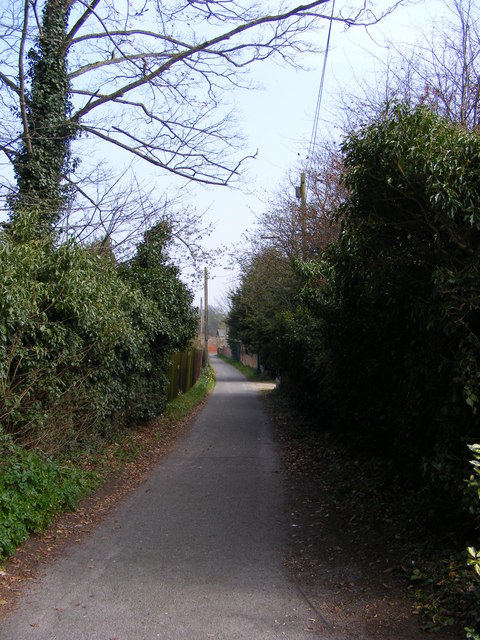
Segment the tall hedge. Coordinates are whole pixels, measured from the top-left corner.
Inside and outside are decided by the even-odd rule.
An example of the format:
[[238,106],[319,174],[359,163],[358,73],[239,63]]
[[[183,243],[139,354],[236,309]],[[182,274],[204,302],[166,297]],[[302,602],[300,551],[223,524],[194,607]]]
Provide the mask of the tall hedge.
[[[467,475],[466,444],[477,436],[480,371],[480,250],[480,136],[451,124],[422,107],[411,110],[404,104],[387,110],[380,119],[350,136],[343,145],[347,196],[337,215],[343,226],[338,241],[329,246],[315,272],[306,275],[301,308],[318,332],[317,367],[312,368],[320,390],[319,399],[328,403],[336,427],[348,434],[349,441],[378,457],[393,461],[395,474],[427,495],[430,511],[463,508],[463,478]],[[438,505],[432,504],[432,496],[438,496]]]
[[196,334],[198,326],[198,314],[192,305],[192,294],[179,278],[179,268],[171,263],[168,256],[168,246],[170,239],[168,227],[163,222],[145,233],[144,241],[138,245],[136,255],[119,269],[120,276],[136,294],[149,301],[154,310],[154,316],[134,314],[133,320],[148,337],[148,363],[136,374],[131,370],[136,367],[135,354],[123,349],[121,356],[127,374],[128,394],[134,401],[129,407],[129,418],[135,420],[152,418],[164,408],[167,397],[168,380],[166,375],[171,359],[172,354],[185,348]]
[[166,372],[170,354],[194,335],[195,312],[191,307],[191,295],[177,277],[179,271],[163,262],[149,266],[156,287],[150,291],[128,278],[116,264],[113,256],[94,247],[82,247],[72,242],[58,245],[50,235],[36,238],[37,222],[32,212],[22,214],[8,230],[0,236],[0,420],[6,433],[25,446],[39,446],[49,451],[62,450],[76,444],[92,446],[110,430],[124,427],[133,420],[150,417],[161,410],[166,400]]
[[[385,480],[399,482],[415,490],[424,515],[444,519],[445,513],[465,515],[468,507],[464,479],[469,475],[466,444],[478,441],[480,376],[480,135],[444,121],[426,108],[399,105],[386,109],[380,118],[348,136],[343,144],[345,199],[335,215],[342,227],[338,240],[331,243],[316,261],[296,263],[297,273],[302,283],[292,294],[290,305],[270,309],[270,318],[275,318],[275,332],[257,331],[264,341],[263,350],[275,347],[277,372],[301,407],[317,417],[319,427],[334,430],[344,438],[344,442],[376,460],[385,473]],[[248,327],[262,322],[262,303],[248,306]],[[234,311],[248,303],[247,276],[236,293]],[[256,294],[261,302],[268,295],[259,283]],[[240,337],[250,338],[248,329]]]

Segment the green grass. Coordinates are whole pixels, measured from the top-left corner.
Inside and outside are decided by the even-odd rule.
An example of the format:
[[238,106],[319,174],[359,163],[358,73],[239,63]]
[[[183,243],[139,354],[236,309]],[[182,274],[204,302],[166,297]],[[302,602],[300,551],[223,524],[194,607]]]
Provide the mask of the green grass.
[[262,374],[255,368],[247,366],[240,362],[231,359],[221,354],[218,354],[218,357],[231,365],[239,371],[249,380],[258,380],[263,379]]
[[170,420],[175,422],[183,419],[189,415],[193,410],[215,386],[215,375],[211,366],[207,365],[202,371],[195,385],[187,393],[181,393],[167,404],[165,411],[165,416]]

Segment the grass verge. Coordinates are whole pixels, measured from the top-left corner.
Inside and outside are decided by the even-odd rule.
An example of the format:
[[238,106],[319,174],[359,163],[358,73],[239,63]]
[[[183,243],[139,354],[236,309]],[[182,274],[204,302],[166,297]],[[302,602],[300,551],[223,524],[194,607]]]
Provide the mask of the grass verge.
[[247,366],[240,362],[227,357],[221,354],[218,354],[218,357],[231,365],[239,371],[249,380],[261,380],[265,379],[263,375],[255,368]]
[[215,375],[213,370],[209,364],[203,370],[196,384],[186,393],[181,393],[174,399],[168,403],[165,412],[165,416],[168,420],[173,421],[181,420],[189,415],[215,386]]
[[79,502],[84,496],[98,488],[101,482],[101,476],[91,471],[84,471],[74,465],[61,464],[51,459],[46,459],[39,453],[24,450],[11,444],[0,466],[0,557],[6,557],[14,553],[17,547],[25,541],[31,533],[41,532],[49,525],[53,517],[62,511],[75,509]]

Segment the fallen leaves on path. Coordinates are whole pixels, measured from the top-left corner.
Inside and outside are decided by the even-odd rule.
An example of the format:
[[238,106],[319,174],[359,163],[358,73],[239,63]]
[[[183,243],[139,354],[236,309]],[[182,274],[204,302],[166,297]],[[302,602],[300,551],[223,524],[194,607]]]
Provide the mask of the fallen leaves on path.
[[[343,497],[339,498],[336,483],[336,470],[345,468],[345,455],[333,446],[328,434],[309,424],[303,424],[301,418],[272,397],[266,396],[266,406],[276,427],[284,469],[286,511],[289,527],[289,541],[286,563],[288,571],[317,615],[317,624],[312,626],[324,640],[384,640],[388,638],[396,640],[425,640],[428,636],[422,630],[412,607],[412,601],[407,597],[408,575],[401,563],[408,563],[406,547],[398,538],[398,523],[391,522],[385,517],[378,518],[378,508],[372,509],[368,502],[372,497],[358,490],[360,469],[353,467],[352,476],[342,487]],[[435,640],[456,640],[464,637],[459,631],[449,628],[436,633]],[[408,522],[406,517],[402,532],[407,538]]]
[[[17,549],[16,554],[3,563],[0,569],[0,620],[14,608],[23,590],[28,583],[37,579],[45,563],[52,560],[70,543],[80,544],[85,536],[92,532],[95,528],[119,501],[144,482],[149,472],[162,458],[170,452],[176,442],[186,431],[193,418],[203,406],[202,402],[188,418],[174,424],[163,417],[132,430],[128,435],[128,442],[122,450],[122,444],[114,443],[105,448],[103,455],[94,459],[86,459],[84,465],[87,470],[98,471],[100,467],[106,480],[97,491],[83,500],[75,512],[69,512],[58,515],[44,533],[32,535],[26,543]],[[122,456],[127,452],[127,460]]]

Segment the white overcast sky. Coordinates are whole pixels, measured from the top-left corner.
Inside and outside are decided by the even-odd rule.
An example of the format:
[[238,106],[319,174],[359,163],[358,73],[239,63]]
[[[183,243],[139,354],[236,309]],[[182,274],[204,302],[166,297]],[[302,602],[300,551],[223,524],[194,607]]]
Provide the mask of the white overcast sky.
[[[254,226],[255,216],[261,214],[265,198],[275,193],[283,182],[288,183],[288,173],[295,169],[299,161],[306,158],[311,137],[324,57],[322,53],[307,59],[308,70],[297,71],[267,63],[257,66],[254,76],[263,89],[238,93],[237,101],[247,151],[258,151],[257,159],[250,162],[246,170],[249,195],[236,191],[218,188],[209,190],[198,187],[195,203],[199,209],[209,209],[205,219],[215,222],[215,231],[207,243],[211,247],[240,241],[243,233]],[[384,22],[370,29],[368,36],[362,28],[346,29],[338,23],[333,25],[320,113],[319,135],[339,136],[338,126],[340,95],[345,90],[355,92],[362,84],[371,83],[373,75],[381,73],[380,59],[385,60],[389,51],[379,46],[387,38],[399,42],[413,42],[417,40],[416,27],[428,33],[432,16],[438,17],[438,11],[444,9],[443,0],[420,0],[386,18]],[[229,257],[225,254],[224,267],[212,268],[209,283],[209,304],[222,304],[227,292],[235,286],[237,273],[229,267]],[[194,293],[197,305],[204,292],[200,286]],[[321,37],[327,38],[327,27]]]

